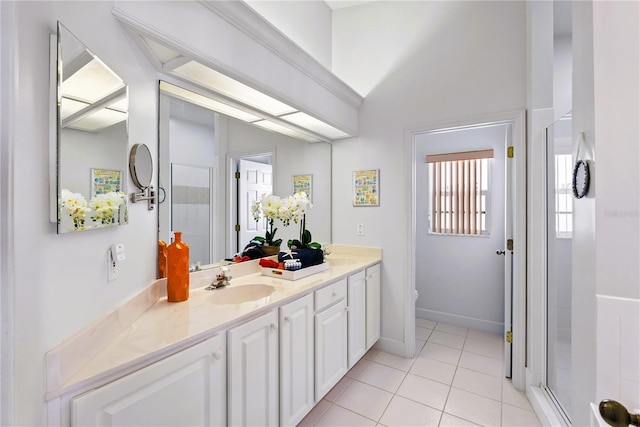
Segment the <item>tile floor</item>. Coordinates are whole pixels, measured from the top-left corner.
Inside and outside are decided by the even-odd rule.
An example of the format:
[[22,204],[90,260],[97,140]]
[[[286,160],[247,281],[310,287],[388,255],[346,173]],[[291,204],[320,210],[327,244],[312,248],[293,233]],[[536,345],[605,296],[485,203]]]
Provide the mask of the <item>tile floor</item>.
[[423,319],[416,319],[416,356],[412,359],[407,359],[372,349],[347,374],[311,411],[298,426],[491,426],[541,426],[524,394],[514,389],[510,381],[502,377],[503,344],[502,336]]

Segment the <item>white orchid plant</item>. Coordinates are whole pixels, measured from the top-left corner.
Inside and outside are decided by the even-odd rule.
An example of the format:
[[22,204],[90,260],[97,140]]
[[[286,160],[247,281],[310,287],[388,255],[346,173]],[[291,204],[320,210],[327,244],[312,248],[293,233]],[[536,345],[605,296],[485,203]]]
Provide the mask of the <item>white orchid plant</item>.
[[297,249],[308,248],[320,249],[321,245],[312,241],[311,234],[306,228],[306,214],[313,206],[305,192],[299,192],[283,199],[274,195],[264,195],[252,205],[252,213],[255,220],[257,221],[264,217],[268,223],[268,227],[264,237],[260,236],[256,236],[253,240],[271,246],[278,246],[282,243],[281,239],[275,239],[275,235],[277,228],[274,229],[274,220],[280,220],[286,227],[292,222],[300,225],[300,232],[299,239],[293,239],[288,241],[288,247]]
[[85,222],[87,213],[92,210],[87,205],[87,203],[83,196],[79,193],[74,193],[67,189],[62,189],[59,202],[60,211],[68,215],[73,219],[74,229],[78,231],[85,230]]
[[93,220],[102,224],[110,224],[114,223],[115,215],[119,210],[120,206],[124,204],[126,195],[122,192],[107,192],[109,193],[99,194],[91,198],[89,204],[94,213],[90,216]]

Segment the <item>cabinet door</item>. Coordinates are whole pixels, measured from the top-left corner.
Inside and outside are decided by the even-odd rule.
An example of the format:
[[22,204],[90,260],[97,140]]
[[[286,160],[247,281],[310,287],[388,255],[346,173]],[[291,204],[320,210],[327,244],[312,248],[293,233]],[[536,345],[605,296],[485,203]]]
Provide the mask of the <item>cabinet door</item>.
[[353,367],[366,352],[366,291],[365,272],[362,271],[348,277],[348,368]]
[[224,336],[216,336],[95,390],[91,391],[71,400],[71,426],[176,426],[180,425],[215,426],[226,425],[226,381]]
[[318,402],[347,372],[347,302],[343,300],[317,314],[315,318],[315,401]]
[[313,293],[279,308],[280,335],[280,424],[284,426],[295,426],[314,407],[314,330]]
[[236,426],[278,426],[278,321],[276,312],[273,311],[228,331],[228,390],[229,408],[228,415],[229,425]]
[[377,341],[380,337],[381,333],[380,331],[381,325],[380,318],[380,295],[381,291],[380,270],[380,263],[366,269],[366,347],[368,351]]

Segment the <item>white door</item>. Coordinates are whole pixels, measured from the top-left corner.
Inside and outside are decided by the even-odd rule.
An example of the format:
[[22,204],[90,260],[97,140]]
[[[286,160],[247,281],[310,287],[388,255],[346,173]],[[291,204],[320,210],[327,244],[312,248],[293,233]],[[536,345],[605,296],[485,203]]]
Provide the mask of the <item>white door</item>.
[[348,368],[353,367],[366,352],[366,291],[365,272],[361,271],[348,277]]
[[264,194],[271,194],[273,190],[272,177],[272,165],[255,162],[249,160],[239,159],[238,198],[238,222],[240,229],[238,234],[237,251],[241,251],[255,236],[265,236],[266,222],[263,220],[256,222],[253,217],[251,210],[252,204]]
[[293,302],[281,307],[279,311],[280,329],[280,423],[284,426],[296,426],[314,406],[314,326],[313,293]]
[[343,300],[321,312],[315,316],[315,399],[317,403],[347,372],[347,302]]
[[277,426],[279,421],[278,408],[278,315],[273,311],[228,331],[228,417],[229,425],[236,426]]
[[71,426],[176,426],[180,425],[207,426],[226,426],[226,377],[224,337],[218,335],[111,383],[71,400]]

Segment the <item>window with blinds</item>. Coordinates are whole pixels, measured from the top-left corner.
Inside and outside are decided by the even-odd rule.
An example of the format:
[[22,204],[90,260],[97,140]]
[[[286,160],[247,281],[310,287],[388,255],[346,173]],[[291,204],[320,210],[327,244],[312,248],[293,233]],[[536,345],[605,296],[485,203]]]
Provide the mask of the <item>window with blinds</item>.
[[572,238],[572,220],[573,216],[572,201],[572,168],[573,163],[571,154],[555,154],[555,202],[556,238]]
[[466,235],[488,235],[487,204],[488,194],[490,161],[493,157],[493,149],[486,150],[430,155],[425,156],[429,166],[430,188],[429,232],[437,234]]

